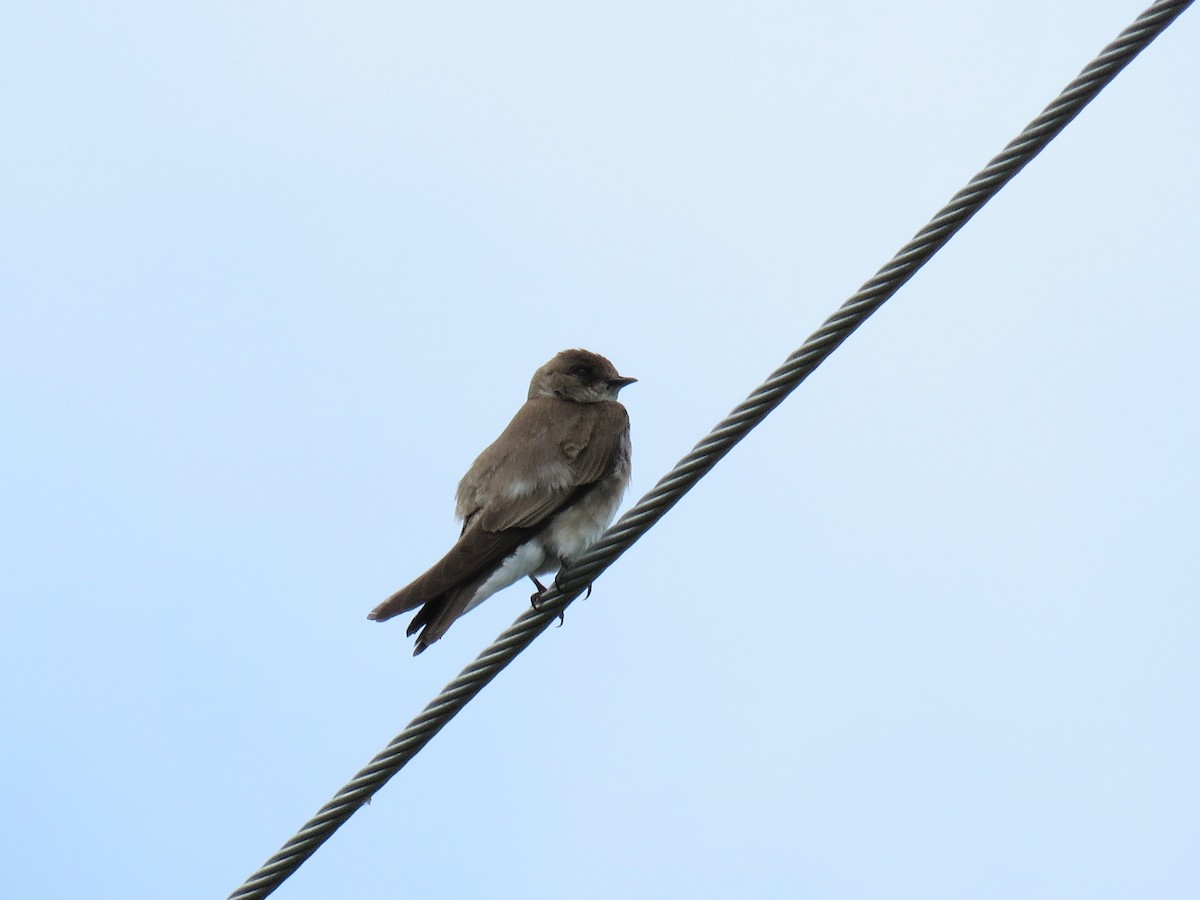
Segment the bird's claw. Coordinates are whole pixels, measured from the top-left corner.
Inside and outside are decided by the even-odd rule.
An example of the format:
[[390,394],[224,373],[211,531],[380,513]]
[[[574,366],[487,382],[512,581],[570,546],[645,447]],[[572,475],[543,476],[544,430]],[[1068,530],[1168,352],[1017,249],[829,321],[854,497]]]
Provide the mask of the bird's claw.
[[562,572],[570,566],[570,560],[565,557],[560,557],[560,569],[555,574],[554,581],[555,587],[561,591],[562,588],[561,581]]
[[530,601],[532,608],[536,611],[540,611],[539,601],[546,591],[545,587],[533,574],[528,577],[534,583],[538,590],[530,596]]
[[[536,611],[541,611],[540,601],[548,589],[534,576],[530,575],[530,579],[538,589],[530,598],[531,607]],[[560,558],[562,569],[555,575],[554,588],[561,590],[560,573],[571,564],[566,558]],[[561,627],[565,620],[565,611],[560,611],[558,615],[559,622],[557,627]],[[591,595],[593,585],[589,584],[586,589],[584,600]]]
[[[561,576],[563,571],[571,566],[571,561],[565,557],[560,557],[560,569],[555,575],[554,584],[557,589],[562,590]],[[583,599],[588,599],[592,592],[592,584],[588,583]]]

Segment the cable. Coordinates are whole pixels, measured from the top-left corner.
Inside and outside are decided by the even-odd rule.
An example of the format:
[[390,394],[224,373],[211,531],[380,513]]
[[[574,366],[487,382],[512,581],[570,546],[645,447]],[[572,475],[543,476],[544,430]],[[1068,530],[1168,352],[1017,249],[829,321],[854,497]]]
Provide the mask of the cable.
[[310,857],[325,840],[394,775],[500,671],[530,644],[573,600],[667,512],[679,499],[935,254],[981,207],[1039,153],[1125,66],[1191,4],[1191,0],[1162,0],[1151,5],[1089,64],[1073,82],[884,266],[836,311],[776,371],[708,435],[568,569],[562,572],[536,609],[525,612],[432,700],[416,718],[229,898],[235,900],[266,897]]

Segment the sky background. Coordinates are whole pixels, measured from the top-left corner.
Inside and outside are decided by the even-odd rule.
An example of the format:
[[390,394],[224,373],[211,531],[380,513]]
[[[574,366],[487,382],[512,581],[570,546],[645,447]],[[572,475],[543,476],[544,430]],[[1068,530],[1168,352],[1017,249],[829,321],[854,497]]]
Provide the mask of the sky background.
[[[633,503],[867,279],[1144,8],[1140,2],[560,3],[207,2],[22,4],[5,11],[0,51],[0,285],[0,563],[3,579],[0,882],[7,897],[222,898],[257,868],[527,606],[526,587],[495,596],[416,660],[401,619],[378,626],[365,613],[436,560],[453,540],[455,483],[521,404],[532,370],[565,346],[598,350],[640,382],[624,392],[634,436]],[[1187,12],[915,278],[568,611],[275,894],[281,898],[501,897],[1182,898],[1200,894],[1199,311],[1195,271],[1200,223],[1200,16]]]

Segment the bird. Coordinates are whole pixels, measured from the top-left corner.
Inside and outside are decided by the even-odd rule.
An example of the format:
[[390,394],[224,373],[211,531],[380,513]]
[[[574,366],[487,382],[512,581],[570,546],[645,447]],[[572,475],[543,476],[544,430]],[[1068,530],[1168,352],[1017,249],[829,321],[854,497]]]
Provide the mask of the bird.
[[405,634],[416,635],[414,657],[441,638],[454,621],[497,592],[528,576],[538,588],[533,601],[545,590],[537,578],[566,565],[593,544],[612,521],[631,478],[630,420],[626,409],[618,400],[619,391],[638,379],[622,376],[607,358],[585,349],[564,349],[534,372],[525,402],[497,439],[479,455],[456,487],[456,517],[463,522],[459,538],[439,562],[374,608],[367,618],[381,622],[419,607]]

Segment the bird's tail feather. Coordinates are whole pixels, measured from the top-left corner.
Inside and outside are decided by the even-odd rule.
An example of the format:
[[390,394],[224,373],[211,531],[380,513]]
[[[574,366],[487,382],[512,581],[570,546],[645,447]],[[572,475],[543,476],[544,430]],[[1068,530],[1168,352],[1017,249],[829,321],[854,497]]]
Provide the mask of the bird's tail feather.
[[420,589],[420,583],[422,579],[418,580],[394,593],[374,608],[368,615],[368,620],[383,621],[420,606],[429,599]]

